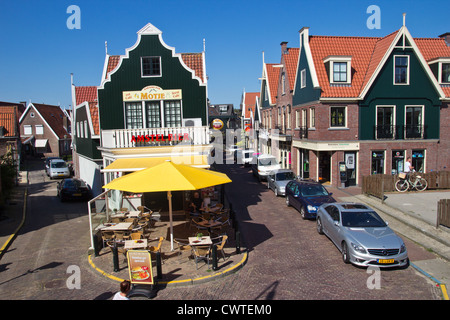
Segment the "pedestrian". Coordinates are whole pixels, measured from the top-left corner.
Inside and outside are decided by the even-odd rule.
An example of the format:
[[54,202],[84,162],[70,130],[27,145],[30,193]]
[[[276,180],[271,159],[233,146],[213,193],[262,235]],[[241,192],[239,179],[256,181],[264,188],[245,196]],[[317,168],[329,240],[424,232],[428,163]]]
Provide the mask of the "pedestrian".
[[404,178],[409,179],[409,176],[411,172],[412,172],[414,168],[411,163],[411,157],[407,157],[404,170],[404,173],[406,173],[406,177]]
[[127,296],[128,292],[130,291],[131,287],[130,281],[126,280],[125,280],[120,283],[120,291],[115,294],[113,298],[113,300],[129,300],[129,298]]

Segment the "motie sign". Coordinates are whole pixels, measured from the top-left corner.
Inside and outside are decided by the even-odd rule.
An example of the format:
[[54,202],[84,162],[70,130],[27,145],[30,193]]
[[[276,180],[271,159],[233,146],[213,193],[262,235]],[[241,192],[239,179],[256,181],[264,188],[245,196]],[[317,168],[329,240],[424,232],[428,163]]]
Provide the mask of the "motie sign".
[[139,91],[123,91],[123,101],[149,101],[172,100],[182,100],[182,89],[168,90],[164,90],[157,86],[148,86]]

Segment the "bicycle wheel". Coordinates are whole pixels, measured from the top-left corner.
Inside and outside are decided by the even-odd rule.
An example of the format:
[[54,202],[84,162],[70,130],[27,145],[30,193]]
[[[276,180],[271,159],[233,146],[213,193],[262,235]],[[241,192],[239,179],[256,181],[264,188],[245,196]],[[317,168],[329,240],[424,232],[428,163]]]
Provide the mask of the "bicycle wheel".
[[424,191],[427,187],[427,183],[426,179],[422,178],[418,178],[416,181],[415,186],[414,186],[417,191]]
[[395,182],[395,187],[398,192],[403,192],[407,191],[409,186],[407,181],[405,180],[399,179],[401,180],[397,180],[396,184]]

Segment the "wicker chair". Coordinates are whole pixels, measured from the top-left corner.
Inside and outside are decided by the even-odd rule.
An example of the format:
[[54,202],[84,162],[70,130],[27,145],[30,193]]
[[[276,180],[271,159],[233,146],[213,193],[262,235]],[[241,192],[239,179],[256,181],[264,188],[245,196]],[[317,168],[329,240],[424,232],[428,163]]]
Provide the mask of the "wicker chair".
[[209,261],[211,249],[211,246],[207,245],[205,246],[199,245],[197,246],[192,246],[192,250],[193,252],[197,270],[198,268],[198,261],[203,259],[206,260],[208,267],[209,270]]

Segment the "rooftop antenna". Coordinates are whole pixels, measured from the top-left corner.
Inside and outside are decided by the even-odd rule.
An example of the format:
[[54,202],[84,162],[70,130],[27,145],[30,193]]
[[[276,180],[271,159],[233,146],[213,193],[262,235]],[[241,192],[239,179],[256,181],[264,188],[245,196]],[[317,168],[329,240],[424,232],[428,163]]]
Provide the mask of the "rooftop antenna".
[[406,22],[406,13],[401,14],[403,15],[403,26],[405,26]]
[[105,41],[105,50],[107,56],[108,54],[108,48],[107,41]]
[[206,41],[204,37],[203,42],[203,52],[206,52]]

